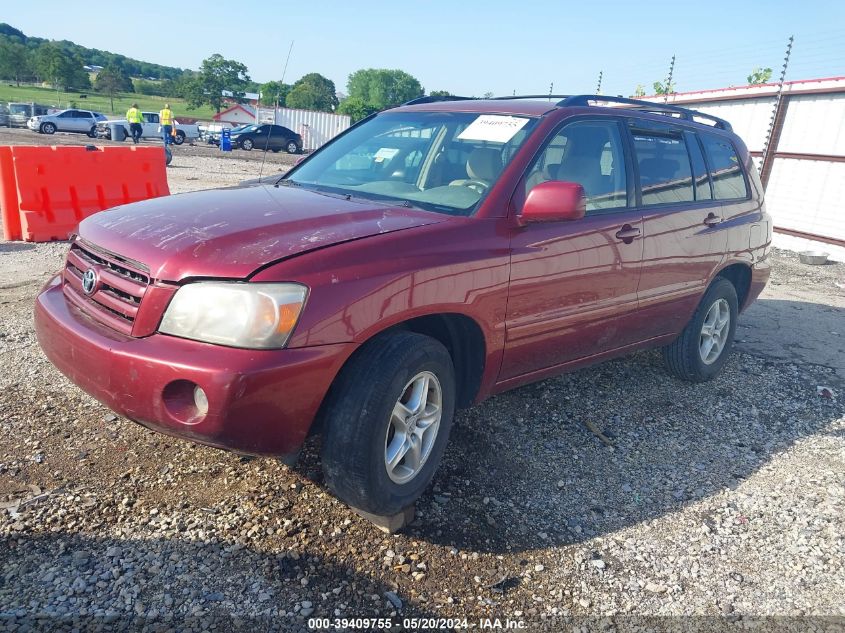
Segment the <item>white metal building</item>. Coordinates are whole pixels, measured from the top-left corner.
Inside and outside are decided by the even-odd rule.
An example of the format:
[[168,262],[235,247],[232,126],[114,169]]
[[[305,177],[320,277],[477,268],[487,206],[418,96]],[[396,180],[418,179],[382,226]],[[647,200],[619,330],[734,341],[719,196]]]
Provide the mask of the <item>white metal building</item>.
[[[821,250],[830,253],[833,259],[845,262],[845,77],[785,82],[781,100],[776,112],[777,83],[669,95],[668,103],[681,105],[723,118],[731,123],[736,133],[744,140],[761,171],[761,178],[766,186],[766,205],[775,222],[774,245],[793,250]],[[771,144],[763,162],[763,153],[771,126]],[[663,102],[662,96],[650,96],[646,100]]]
[[352,119],[348,116],[316,111],[282,108],[259,108],[257,114],[257,120],[262,123],[274,123],[286,127],[300,134],[303,139],[303,146],[306,151],[312,151],[319,148],[336,135],[350,127]]

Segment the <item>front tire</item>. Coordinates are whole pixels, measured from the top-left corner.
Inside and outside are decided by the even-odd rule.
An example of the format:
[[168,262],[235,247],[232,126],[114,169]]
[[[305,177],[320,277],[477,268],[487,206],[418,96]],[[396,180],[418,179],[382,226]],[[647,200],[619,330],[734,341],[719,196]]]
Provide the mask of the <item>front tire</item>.
[[455,378],[452,360],[446,348],[436,339],[410,332],[396,332],[378,337],[365,345],[340,373],[332,387],[323,410],[326,427],[322,453],[323,470],[328,488],[340,499],[351,506],[376,515],[393,515],[414,503],[431,481],[446,445],[453,420],[455,401]]
[[55,133],[57,128],[55,124],[49,122],[45,123],[41,126],[41,132],[45,134],[51,135]]
[[710,286],[689,322],[677,339],[663,349],[664,361],[670,373],[680,379],[692,382],[704,382],[712,379],[719,374],[726,363],[732,349],[737,322],[738,302],[736,291],[732,283],[724,278],[718,277]]
[[253,141],[250,139],[244,139],[240,144],[242,149],[247,151],[251,151],[253,149],[254,145]]
[[186,138],[184,133],[178,130],[176,134],[173,138],[173,143],[177,145],[181,145],[184,143],[185,139]]
[[93,139],[97,137],[97,131],[96,127],[92,127],[87,134],[88,137]]

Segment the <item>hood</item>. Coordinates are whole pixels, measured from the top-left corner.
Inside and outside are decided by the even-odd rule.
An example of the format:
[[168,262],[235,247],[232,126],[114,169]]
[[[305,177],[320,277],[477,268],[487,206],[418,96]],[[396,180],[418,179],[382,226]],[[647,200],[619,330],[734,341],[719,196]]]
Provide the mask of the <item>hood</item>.
[[361,238],[444,221],[448,216],[430,212],[358,200],[350,200],[290,187],[255,186],[251,187],[212,190],[168,196],[122,206],[90,216],[79,225],[79,236],[94,245],[123,257],[144,264],[154,279],[174,281],[195,277],[244,278],[265,265],[312,250]]

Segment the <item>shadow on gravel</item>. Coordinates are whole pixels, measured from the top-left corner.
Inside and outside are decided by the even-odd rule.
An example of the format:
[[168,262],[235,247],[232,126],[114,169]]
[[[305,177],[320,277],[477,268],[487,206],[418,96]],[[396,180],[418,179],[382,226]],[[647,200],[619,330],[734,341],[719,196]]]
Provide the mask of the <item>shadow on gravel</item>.
[[[192,542],[173,536],[166,539],[96,538],[78,535],[58,534],[0,539],[3,563],[0,578],[0,630],[94,630],[99,624],[105,630],[207,630],[216,626],[221,631],[309,631],[308,617],[335,618],[334,609],[341,605],[345,617],[388,617],[393,609],[384,596],[391,588],[356,571],[351,567],[303,550],[274,553],[216,541]],[[431,617],[403,596],[400,616]]]
[[31,250],[35,249],[35,245],[31,243],[19,242],[14,242],[0,241],[0,254],[5,253],[12,253]]
[[[835,379],[834,372],[822,367],[789,363],[735,353],[720,378],[705,384],[688,384],[668,377],[658,352],[646,352],[502,394],[458,415],[447,452],[433,486],[418,504],[418,519],[410,529],[411,535],[435,543],[491,553],[519,552],[579,542],[670,514],[722,490],[735,488],[778,454],[806,436],[840,432],[828,427],[845,413],[841,401],[818,397],[815,386]],[[611,441],[609,447],[588,427],[587,422]]]

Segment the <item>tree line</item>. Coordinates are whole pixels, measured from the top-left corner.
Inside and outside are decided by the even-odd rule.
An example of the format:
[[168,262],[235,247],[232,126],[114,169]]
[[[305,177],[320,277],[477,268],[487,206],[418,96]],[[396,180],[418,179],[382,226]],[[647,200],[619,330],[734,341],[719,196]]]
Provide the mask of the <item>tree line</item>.
[[88,89],[90,85],[87,72],[81,67],[85,65],[119,68],[127,76],[150,78],[158,80],[175,79],[185,74],[183,69],[146,62],[102,50],[84,47],[67,40],[53,41],[26,35],[18,29],[6,23],[0,23],[0,77],[13,80],[17,83],[28,81],[39,81],[56,82],[64,88]]

